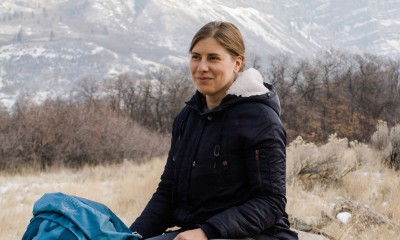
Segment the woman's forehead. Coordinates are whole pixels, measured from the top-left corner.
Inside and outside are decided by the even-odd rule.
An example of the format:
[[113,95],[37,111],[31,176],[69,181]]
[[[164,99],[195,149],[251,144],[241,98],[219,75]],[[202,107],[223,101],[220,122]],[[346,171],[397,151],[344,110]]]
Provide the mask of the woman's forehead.
[[216,54],[220,54],[227,51],[216,39],[211,37],[207,37],[198,41],[194,46],[192,50],[192,53],[206,53],[210,54],[214,53]]

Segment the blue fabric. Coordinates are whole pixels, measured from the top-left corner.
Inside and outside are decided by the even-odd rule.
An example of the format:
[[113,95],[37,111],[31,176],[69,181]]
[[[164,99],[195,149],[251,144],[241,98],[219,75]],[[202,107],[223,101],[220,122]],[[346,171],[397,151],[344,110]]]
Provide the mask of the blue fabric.
[[33,213],[34,217],[28,227],[22,239],[22,240],[39,239],[76,239],[83,240],[87,239],[106,240],[110,239],[117,240],[139,240],[139,235],[132,233],[124,223],[107,207],[103,204],[78,197],[61,193],[48,193],[35,202],[33,209]]

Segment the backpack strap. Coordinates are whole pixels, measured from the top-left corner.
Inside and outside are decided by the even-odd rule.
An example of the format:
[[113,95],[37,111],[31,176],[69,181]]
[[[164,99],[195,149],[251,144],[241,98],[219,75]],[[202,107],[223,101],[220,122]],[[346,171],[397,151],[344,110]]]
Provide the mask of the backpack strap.
[[37,234],[40,226],[45,219],[41,218],[36,218],[36,217],[32,219],[31,220],[22,238],[22,240],[30,240],[34,238]]
[[[80,231],[76,228],[74,234],[72,231],[74,225],[70,221],[66,219],[62,216],[56,213],[42,213],[32,219],[29,224],[21,240],[31,240],[37,238],[41,238],[45,237],[42,235],[44,232],[47,238],[56,239],[80,240],[87,239],[83,235],[79,235]],[[58,229],[56,234],[51,232],[56,228],[60,228],[63,230],[61,231]]]

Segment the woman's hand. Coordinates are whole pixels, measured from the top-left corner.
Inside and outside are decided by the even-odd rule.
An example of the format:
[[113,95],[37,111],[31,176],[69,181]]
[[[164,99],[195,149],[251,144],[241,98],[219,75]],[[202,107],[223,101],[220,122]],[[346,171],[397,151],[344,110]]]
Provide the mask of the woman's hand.
[[207,240],[207,236],[205,234],[202,229],[198,228],[199,229],[196,229],[185,231],[177,235],[174,239],[175,240]]

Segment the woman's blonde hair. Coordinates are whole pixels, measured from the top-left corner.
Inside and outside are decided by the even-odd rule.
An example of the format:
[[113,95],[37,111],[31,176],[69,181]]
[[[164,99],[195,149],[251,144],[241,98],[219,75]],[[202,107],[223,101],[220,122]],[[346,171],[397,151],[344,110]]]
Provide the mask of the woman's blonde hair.
[[199,41],[208,37],[211,37],[217,40],[231,55],[233,57],[241,56],[243,61],[242,60],[242,65],[239,71],[243,71],[245,66],[245,61],[244,57],[245,53],[245,47],[242,35],[239,29],[233,24],[228,22],[218,21],[214,21],[208,23],[198,30],[198,31],[194,36],[190,45],[189,53]]

